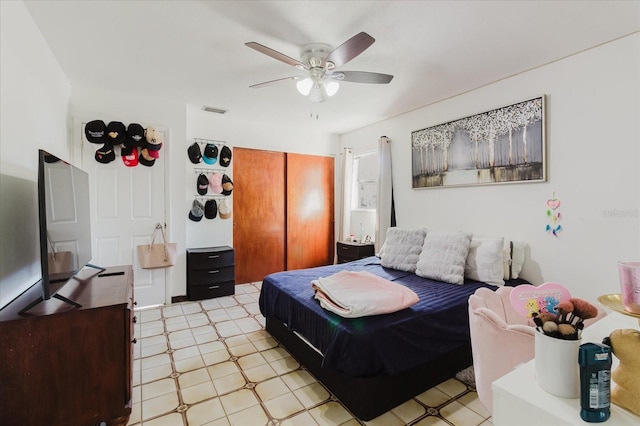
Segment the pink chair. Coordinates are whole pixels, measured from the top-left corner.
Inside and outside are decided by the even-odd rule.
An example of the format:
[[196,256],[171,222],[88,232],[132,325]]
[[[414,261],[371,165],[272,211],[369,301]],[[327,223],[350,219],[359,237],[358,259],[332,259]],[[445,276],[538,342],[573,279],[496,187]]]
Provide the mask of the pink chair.
[[[510,301],[510,294],[513,287],[500,287],[495,291],[485,288],[478,289],[469,299],[469,308],[470,329],[473,363],[478,397],[487,410],[491,413],[493,408],[492,382],[508,373],[519,364],[524,363],[534,358],[534,327],[529,324],[529,320],[516,312]],[[607,314],[599,308],[598,317],[585,321],[586,327]]]
[[491,387],[493,381],[509,372],[516,366],[529,360],[534,357],[534,328],[528,324],[528,320],[517,313],[512,306],[509,298],[512,287],[500,287],[495,291],[485,288],[478,289],[469,299],[469,311],[471,342],[475,378],[478,397],[487,410],[492,414],[493,398]]

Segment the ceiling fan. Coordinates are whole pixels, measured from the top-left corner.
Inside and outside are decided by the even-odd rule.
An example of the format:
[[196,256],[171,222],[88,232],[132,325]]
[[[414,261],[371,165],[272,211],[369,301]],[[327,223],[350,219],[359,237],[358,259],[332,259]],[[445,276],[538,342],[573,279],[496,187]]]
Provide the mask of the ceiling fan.
[[360,71],[337,71],[336,68],[345,64],[359,55],[375,42],[375,39],[365,32],[361,32],[334,49],[329,45],[321,43],[313,43],[302,46],[300,50],[300,60],[297,60],[256,42],[249,42],[244,44],[259,52],[292,66],[301,71],[308,71],[307,75],[288,77],[251,85],[250,88],[258,88],[289,80],[297,81],[296,85],[299,92],[315,102],[323,102],[338,91],[340,81],[358,83],[387,84],[393,79],[393,75]]

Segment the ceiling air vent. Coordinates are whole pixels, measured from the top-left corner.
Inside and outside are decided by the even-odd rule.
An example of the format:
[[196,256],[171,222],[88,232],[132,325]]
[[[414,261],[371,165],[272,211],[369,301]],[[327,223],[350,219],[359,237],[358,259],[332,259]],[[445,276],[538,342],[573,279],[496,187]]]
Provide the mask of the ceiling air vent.
[[211,107],[207,106],[203,106],[203,111],[221,114],[225,114],[227,111],[227,110]]

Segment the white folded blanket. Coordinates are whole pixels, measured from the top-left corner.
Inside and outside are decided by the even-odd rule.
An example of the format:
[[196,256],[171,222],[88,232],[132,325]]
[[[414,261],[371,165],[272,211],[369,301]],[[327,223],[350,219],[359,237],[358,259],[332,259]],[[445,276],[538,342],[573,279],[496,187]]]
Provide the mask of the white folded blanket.
[[315,292],[315,298],[320,301],[322,307],[343,317],[352,318],[389,313],[399,311],[415,304],[419,299],[416,293],[404,286],[397,284],[368,272],[341,271],[328,277],[322,277],[312,281],[312,286]]

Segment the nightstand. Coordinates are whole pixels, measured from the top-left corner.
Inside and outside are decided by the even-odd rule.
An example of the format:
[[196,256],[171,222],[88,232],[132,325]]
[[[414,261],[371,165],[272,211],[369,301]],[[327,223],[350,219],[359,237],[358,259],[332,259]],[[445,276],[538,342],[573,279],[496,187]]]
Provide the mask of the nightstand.
[[223,296],[235,294],[235,258],[233,248],[226,246],[218,246],[218,247],[187,249],[187,296],[189,300],[197,300],[213,298]]
[[339,241],[337,244],[337,251],[338,263],[344,263],[372,256],[375,254],[374,243],[359,243],[353,242]]

